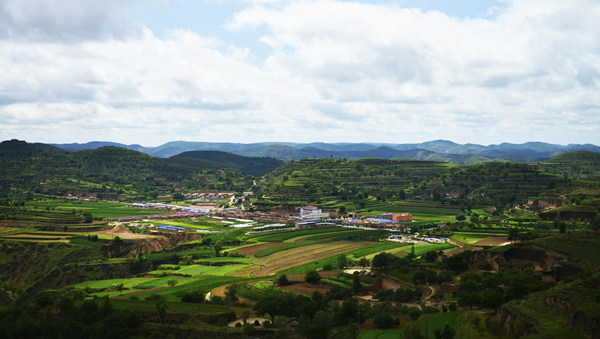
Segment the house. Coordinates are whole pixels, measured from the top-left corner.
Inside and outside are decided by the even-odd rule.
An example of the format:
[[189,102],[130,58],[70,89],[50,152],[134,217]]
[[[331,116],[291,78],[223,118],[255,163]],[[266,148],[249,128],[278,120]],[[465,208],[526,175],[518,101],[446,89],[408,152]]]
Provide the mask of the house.
[[509,263],[505,260],[501,258],[497,258],[492,261],[492,266],[494,270],[502,272],[510,269],[511,267]]

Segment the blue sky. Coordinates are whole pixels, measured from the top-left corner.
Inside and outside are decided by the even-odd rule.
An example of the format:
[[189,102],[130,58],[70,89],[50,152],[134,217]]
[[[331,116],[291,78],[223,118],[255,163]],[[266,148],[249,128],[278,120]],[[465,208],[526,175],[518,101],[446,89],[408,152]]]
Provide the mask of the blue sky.
[[598,0],[406,1],[278,0],[106,0],[99,2],[72,0],[4,0],[0,5],[0,137],[40,142],[81,142],[105,140],[154,146],[173,140],[236,142],[286,141],[293,142],[359,142],[402,143],[446,139],[461,143],[497,144],[502,142],[599,143],[600,113],[600,7]]

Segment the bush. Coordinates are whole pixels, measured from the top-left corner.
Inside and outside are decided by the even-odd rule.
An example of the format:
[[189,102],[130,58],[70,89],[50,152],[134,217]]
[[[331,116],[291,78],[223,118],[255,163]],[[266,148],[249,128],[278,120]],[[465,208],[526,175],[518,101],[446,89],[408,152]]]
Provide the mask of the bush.
[[396,324],[392,317],[388,314],[388,313],[384,312],[378,315],[374,318],[373,322],[378,328],[383,329],[391,328],[392,327]]

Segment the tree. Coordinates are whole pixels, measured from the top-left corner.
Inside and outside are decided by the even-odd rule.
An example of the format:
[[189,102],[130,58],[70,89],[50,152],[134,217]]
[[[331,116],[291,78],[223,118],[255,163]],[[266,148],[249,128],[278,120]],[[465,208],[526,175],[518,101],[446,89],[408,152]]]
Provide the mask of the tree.
[[449,305],[449,309],[452,313],[453,312],[457,311],[458,307],[457,309],[457,305],[456,303],[452,303]]
[[565,222],[560,222],[559,227],[559,233],[561,234],[565,234],[566,232],[566,228],[567,226]]
[[167,283],[169,287],[173,287],[177,285],[178,284],[178,280],[174,279],[175,280],[168,280]]
[[203,246],[210,246],[212,239],[210,237],[206,237],[204,238],[203,238],[201,242]]
[[445,316],[448,310],[448,308],[446,304],[443,304],[441,307],[443,314],[444,312]]
[[402,335],[403,339],[425,339],[425,336],[421,334],[421,330],[420,326],[417,322],[413,321],[406,325],[403,330]]
[[262,315],[269,314],[271,317],[272,322],[275,316],[284,315],[289,312],[289,307],[286,301],[283,297],[276,295],[268,296],[259,301],[254,305],[254,309],[258,315]]
[[308,339],[326,339],[329,335],[330,330],[332,326],[332,320],[329,315],[326,311],[318,311],[315,315],[311,321],[310,317],[304,315],[300,317],[298,328],[301,334],[303,334]]
[[339,269],[343,269],[347,267],[347,258],[345,254],[339,254],[337,258],[337,268]]
[[466,216],[464,215],[458,215],[455,217],[457,221],[464,221],[466,220]]
[[434,331],[434,335],[436,339],[452,339],[456,336],[456,331],[450,326],[448,322],[446,322],[443,327],[444,328],[436,328]]
[[320,282],[321,278],[320,274],[317,271],[313,270],[306,273],[304,279],[306,283],[313,284],[317,284]]
[[251,313],[251,311],[247,309],[243,311],[240,317],[242,320],[245,325],[247,320],[250,317]]
[[159,193],[157,191],[153,191],[149,193],[149,196],[154,200],[156,200],[158,197]]
[[495,313],[499,307],[504,303],[504,296],[500,289],[489,289],[482,292],[481,298],[480,307],[490,309],[494,309]]
[[255,332],[255,327],[253,324],[247,323],[244,322],[243,329],[243,333],[248,337],[252,336]]
[[290,282],[287,277],[286,275],[282,275],[278,277],[277,281],[277,285],[281,286],[285,286],[290,284]]
[[165,299],[160,299],[156,301],[156,308],[159,315],[160,320],[164,327],[165,324],[166,314],[168,307],[168,306],[164,300]]
[[418,319],[420,317],[421,313],[421,311],[415,308],[408,312],[409,317],[414,321]]
[[370,262],[366,257],[362,257],[358,260],[357,264],[361,267],[364,267],[369,266]]
[[340,206],[339,208],[339,212],[340,214],[344,214],[346,209],[346,207],[344,206]]
[[230,285],[226,287],[225,296],[227,298],[233,301],[234,303],[238,301],[239,299],[236,294],[237,289],[237,285]]
[[355,271],[353,275],[352,288],[352,290],[355,295],[359,293],[361,289],[360,277],[359,273]]
[[173,200],[178,201],[180,201],[184,199],[184,195],[182,193],[178,192],[177,192],[173,194]]
[[392,263],[394,259],[392,254],[389,254],[385,252],[382,252],[374,257],[372,261],[372,266],[375,267],[379,268],[383,271],[385,272],[387,270],[388,266]]
[[381,329],[385,329],[393,327],[395,325],[395,321],[394,320],[387,312],[383,312],[376,316],[373,321],[373,324],[377,326],[377,327]]
[[518,240],[519,238],[519,233],[517,228],[515,227],[509,229],[508,238],[509,242],[510,241]]
[[117,292],[118,290],[122,296],[122,292],[124,288],[124,283],[120,283],[116,285]]
[[93,218],[92,214],[88,213],[84,213],[83,215],[84,219],[84,223],[92,223],[93,219]]
[[221,242],[219,239],[219,242],[218,240],[214,246],[214,250],[215,250],[216,257],[219,257],[220,256],[220,252],[222,248]]

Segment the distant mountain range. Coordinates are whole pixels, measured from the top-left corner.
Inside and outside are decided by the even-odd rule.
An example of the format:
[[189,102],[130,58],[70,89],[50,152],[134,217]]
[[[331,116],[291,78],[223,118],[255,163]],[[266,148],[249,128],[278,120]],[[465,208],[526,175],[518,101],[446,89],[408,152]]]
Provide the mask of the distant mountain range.
[[522,162],[543,161],[568,152],[585,150],[600,153],[600,147],[592,144],[581,144],[559,145],[540,142],[529,142],[521,144],[504,143],[497,145],[459,144],[445,140],[436,140],[421,143],[405,144],[359,143],[301,143],[271,142],[243,144],[239,143],[223,143],[201,142],[174,141],[155,147],[144,147],[140,145],[127,145],[110,142],[93,142],[82,144],[49,144],[68,151],[77,151],[85,149],[94,149],[104,146],[114,146],[126,148],[142,152],[160,158],[168,158],[188,151],[221,151],[251,157],[272,157],[286,161],[301,159],[305,157],[313,158],[341,158],[354,159],[374,157],[387,159],[406,158],[421,160],[429,160],[450,162],[465,165],[489,161],[507,161]]

